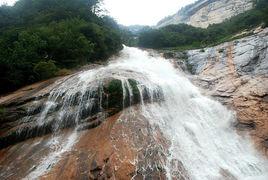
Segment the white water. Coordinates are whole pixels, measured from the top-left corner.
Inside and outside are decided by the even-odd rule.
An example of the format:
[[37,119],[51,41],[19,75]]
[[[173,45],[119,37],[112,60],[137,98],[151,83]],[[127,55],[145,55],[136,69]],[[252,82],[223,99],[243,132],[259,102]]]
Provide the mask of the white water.
[[51,169],[60,159],[63,153],[64,153],[71,150],[71,149],[77,140],[78,138],[77,132],[75,131],[66,137],[57,136],[51,139],[50,143],[48,144],[51,148],[51,152],[44,158],[42,160],[38,166],[35,166],[31,169],[34,169],[24,178],[22,178],[26,180],[31,179],[37,179]]
[[[44,122],[50,108],[55,106],[58,97],[62,97],[63,105],[59,111],[58,118],[58,126],[65,120],[61,117],[68,115],[70,111],[75,112],[76,123],[79,119],[81,110],[91,106],[89,94],[85,95],[89,88],[91,92],[98,90],[97,88],[105,78],[112,77],[121,80],[125,96],[127,90],[132,96],[132,91],[128,82],[129,78],[134,79],[139,82],[139,88],[141,95],[146,87],[149,91],[153,102],[153,93],[161,88],[164,97],[164,101],[156,103],[145,104],[141,102],[142,106],[141,111],[151,124],[159,126],[165,137],[171,141],[170,153],[166,156],[169,160],[165,165],[167,173],[167,178],[171,179],[176,168],[172,167],[171,162],[174,159],[181,161],[191,179],[198,180],[230,179],[235,178],[240,180],[249,179],[268,179],[268,166],[267,161],[256,152],[247,137],[240,137],[232,127],[232,123],[236,120],[234,114],[219,103],[201,95],[199,91],[183,74],[173,67],[172,63],[160,57],[151,57],[148,52],[132,48],[125,47],[120,56],[110,63],[108,66],[79,73],[57,87],[51,94],[50,99],[40,118],[39,123]],[[70,105],[74,97],[79,92],[79,104],[72,110]],[[59,156],[63,151],[62,150],[54,156]],[[67,150],[73,143],[69,143]],[[70,138],[74,142],[76,138]],[[49,161],[54,162],[51,158]],[[40,175],[44,172],[36,174]]]

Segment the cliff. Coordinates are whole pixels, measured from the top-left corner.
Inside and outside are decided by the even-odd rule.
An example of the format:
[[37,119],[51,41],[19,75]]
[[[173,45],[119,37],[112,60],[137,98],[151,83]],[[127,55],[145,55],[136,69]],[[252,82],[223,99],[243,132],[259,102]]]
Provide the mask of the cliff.
[[251,9],[253,6],[253,1],[251,0],[200,0],[195,3],[191,5],[189,5],[184,8],[183,8],[177,13],[162,20],[158,23],[156,27],[158,28],[173,24],[177,24],[184,23],[197,27],[205,28],[209,26],[211,24],[215,24],[223,22],[223,21],[241,13]]

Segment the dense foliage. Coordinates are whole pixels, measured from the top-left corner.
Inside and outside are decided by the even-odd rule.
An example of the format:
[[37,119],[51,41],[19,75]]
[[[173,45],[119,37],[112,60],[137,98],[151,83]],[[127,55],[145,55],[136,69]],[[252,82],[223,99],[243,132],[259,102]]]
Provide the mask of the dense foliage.
[[119,51],[122,47],[121,39],[117,23],[107,16],[99,16],[96,14],[100,13],[99,0],[19,0],[13,7],[5,6],[1,6],[0,11],[0,93],[10,91],[29,83],[54,76],[61,68],[72,68],[83,64],[92,62],[96,60],[106,59],[111,55]]
[[189,48],[199,48],[204,47],[222,42],[229,40],[237,34],[245,30],[251,29],[258,26],[262,24],[265,28],[268,26],[268,0],[256,0],[255,8],[232,18],[220,24],[215,24],[210,26],[206,29],[196,28],[188,25],[182,24],[176,25],[172,25],[158,29],[152,29],[142,32],[139,37],[139,46],[149,48],[158,48],[175,47],[180,49]]

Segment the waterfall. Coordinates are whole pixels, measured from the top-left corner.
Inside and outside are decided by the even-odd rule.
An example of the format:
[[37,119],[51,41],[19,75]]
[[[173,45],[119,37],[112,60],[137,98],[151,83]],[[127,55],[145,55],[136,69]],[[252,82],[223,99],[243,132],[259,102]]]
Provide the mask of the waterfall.
[[[194,86],[187,78],[184,73],[175,68],[173,64],[168,60],[156,55],[152,55],[148,52],[133,48],[125,47],[119,56],[110,61],[108,65],[94,69],[80,72],[68,78],[57,86],[52,90],[48,99],[38,120],[38,124],[42,125],[48,121],[52,116],[49,112],[56,111],[56,117],[53,115],[54,120],[53,129],[56,138],[59,129],[73,125],[76,127],[74,133],[82,126],[84,117],[91,115],[97,115],[100,121],[104,121],[107,114],[105,111],[106,104],[109,99],[104,92],[104,85],[107,79],[113,79],[120,80],[122,88],[123,99],[118,99],[118,103],[124,108],[135,104],[135,90],[131,83],[130,79],[136,80],[139,99],[139,113],[142,114],[151,125],[159,128],[165,137],[171,143],[165,156],[166,160],[162,162],[168,179],[174,179],[178,164],[182,164],[187,173],[187,178],[195,180],[234,179],[242,180],[247,179],[267,179],[268,165],[266,160],[256,152],[248,137],[238,135],[232,125],[236,121],[234,113],[226,108],[218,102],[202,95],[197,87]],[[50,155],[49,161],[55,163],[53,159],[59,158],[61,154],[70,149],[73,144],[79,139],[78,135],[71,134],[63,144],[57,143],[64,147]],[[41,163],[29,176],[33,175],[37,177],[44,173],[47,167],[43,164],[49,164],[48,160]],[[124,111],[124,116],[128,116],[129,111]]]

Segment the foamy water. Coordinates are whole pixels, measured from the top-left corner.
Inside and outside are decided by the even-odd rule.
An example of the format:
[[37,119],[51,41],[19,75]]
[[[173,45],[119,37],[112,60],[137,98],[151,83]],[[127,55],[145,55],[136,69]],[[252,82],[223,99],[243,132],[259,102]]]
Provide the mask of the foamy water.
[[[125,47],[121,54],[107,66],[79,73],[60,85],[52,91],[48,101],[39,120],[40,124],[44,123],[50,110],[56,107],[58,103],[63,104],[57,114],[57,126],[54,127],[56,132],[68,116],[72,116],[77,123],[81,116],[82,111],[91,109],[91,104],[90,92],[97,92],[104,79],[111,77],[121,80],[123,89],[124,99],[129,98],[131,99],[133,95],[128,79],[135,79],[138,83],[138,88],[142,97],[146,88],[150,96],[152,102],[154,97],[154,93],[160,89],[163,96],[163,101],[154,103],[143,103],[143,99],[141,99],[141,112],[151,124],[153,126],[158,126],[165,136],[171,143],[168,155],[166,154],[168,161],[164,164],[168,179],[171,179],[177,168],[171,162],[175,159],[180,161],[185,168],[190,179],[197,180],[232,179],[244,180],[245,179],[268,179],[268,167],[267,160],[255,151],[249,139],[238,135],[232,125],[236,120],[234,114],[219,103],[207,97],[203,96],[193,84],[167,60],[158,56],[150,56],[148,52],[133,48]],[[26,177],[37,177],[45,173],[49,164],[55,164],[61,155],[65,152],[71,149],[78,137],[75,132],[62,144],[62,148],[52,153],[49,158],[45,160],[32,172]],[[71,104],[78,97],[78,102],[74,109]],[[130,97],[126,97],[128,93]]]

